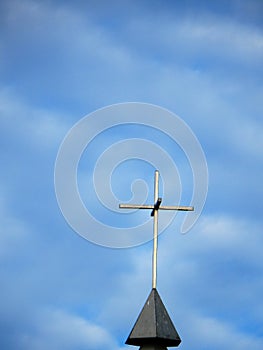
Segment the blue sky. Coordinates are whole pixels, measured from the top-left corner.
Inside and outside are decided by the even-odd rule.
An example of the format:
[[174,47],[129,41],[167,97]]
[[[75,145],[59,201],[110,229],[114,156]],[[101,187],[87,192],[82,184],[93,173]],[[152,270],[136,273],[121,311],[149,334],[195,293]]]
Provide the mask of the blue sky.
[[[1,283],[0,300],[0,348],[22,350],[62,349],[121,350],[131,348],[124,343],[150,291],[151,285],[151,242],[131,248],[116,249],[100,246],[83,239],[70,228],[59,209],[54,188],[54,168],[59,147],[67,132],[84,116],[108,105],[132,101],[154,104],[170,110],[184,120],[196,135],[206,156],[209,173],[209,187],[205,207],[198,221],[186,235],[180,235],[180,227],[185,214],[179,214],[160,237],[158,259],[158,290],[182,339],[181,349],[214,349],[257,350],[263,348],[263,302],[262,212],[263,128],[262,118],[263,78],[262,72],[263,50],[263,1],[201,1],[92,1],[11,1],[0,3],[0,78],[1,165],[0,202],[1,229],[0,240]],[[149,219],[146,213],[129,214],[113,213],[98,202],[92,181],[93,169],[102,152],[112,144],[132,137],[155,142],[172,157],[178,168],[182,184],[182,204],[188,205],[191,199],[192,187],[191,172],[182,151],[164,135],[150,128],[126,125],[113,128],[99,135],[88,147],[80,162],[79,185],[84,203],[98,220],[110,225],[125,228]],[[130,200],[130,183],[139,177],[149,185],[147,202],[151,201],[154,166],[143,160],[131,159],[115,169],[112,178],[112,190],[121,202]],[[97,186],[110,182],[99,172]],[[176,197],[176,186],[169,180],[169,188]]]

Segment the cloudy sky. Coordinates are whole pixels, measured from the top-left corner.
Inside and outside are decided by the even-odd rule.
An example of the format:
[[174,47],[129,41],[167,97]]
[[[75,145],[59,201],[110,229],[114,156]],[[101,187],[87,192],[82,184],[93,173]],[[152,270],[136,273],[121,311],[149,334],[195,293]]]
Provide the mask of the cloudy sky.
[[[116,249],[97,244],[96,239],[101,233],[93,223],[86,229],[96,243],[83,238],[68,225],[58,205],[54,185],[54,169],[59,148],[66,134],[84,116],[108,105],[126,102],[141,102],[160,106],[179,116],[191,129],[199,141],[205,154],[209,173],[209,183],[206,203],[199,219],[187,234],[180,234],[180,228],[185,214],[178,214],[159,238],[158,271],[158,290],[182,339],[180,348],[196,350],[213,349],[258,350],[263,348],[263,275],[262,234],[263,106],[263,4],[262,0],[182,1],[70,1],[2,0],[0,6],[0,119],[1,126],[0,241],[0,348],[22,350],[75,350],[130,349],[124,343],[151,289],[151,242],[124,249]],[[176,165],[181,179],[182,204],[187,205],[191,202],[193,187],[191,169],[182,149],[159,130],[141,125],[128,124],[116,126],[97,135],[82,155],[79,166],[78,181],[81,198],[110,240],[114,241],[114,230],[120,232],[149,219],[149,213],[119,213],[105,207],[96,197],[99,192],[108,200],[105,183],[119,201],[129,201],[131,197],[130,184],[138,178],[144,181],[138,189],[147,196],[144,184],[148,184],[148,202],[152,201],[152,186],[155,164],[147,163],[147,156],[154,157],[155,147],[141,160],[133,158],[115,166],[112,177],[101,167],[96,170],[96,189],[92,183],[96,161],[112,144],[131,138],[150,141],[165,150]],[[178,182],[171,177],[162,181],[176,200]],[[111,148],[111,156],[117,154],[124,147]],[[130,145],[129,151],[137,153],[140,147]],[[164,121],[164,127],[172,130],[174,125]],[[98,115],[94,128],[102,123]],[[115,123],[114,117],[110,114],[107,121]]]

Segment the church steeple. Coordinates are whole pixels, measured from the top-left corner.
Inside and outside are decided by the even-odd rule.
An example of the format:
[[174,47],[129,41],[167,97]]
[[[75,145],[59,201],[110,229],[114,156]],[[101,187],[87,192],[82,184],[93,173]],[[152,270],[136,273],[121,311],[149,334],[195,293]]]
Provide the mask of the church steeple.
[[119,208],[130,209],[151,209],[151,215],[154,219],[153,228],[153,247],[152,270],[152,290],[125,344],[131,345],[140,346],[140,350],[166,350],[167,347],[176,347],[180,344],[181,340],[156,289],[157,283],[157,256],[158,234],[158,210],[169,210],[194,211],[194,207],[180,206],[161,206],[162,198],[159,197],[159,173],[156,169],[155,173],[154,190],[154,205],[120,204]]

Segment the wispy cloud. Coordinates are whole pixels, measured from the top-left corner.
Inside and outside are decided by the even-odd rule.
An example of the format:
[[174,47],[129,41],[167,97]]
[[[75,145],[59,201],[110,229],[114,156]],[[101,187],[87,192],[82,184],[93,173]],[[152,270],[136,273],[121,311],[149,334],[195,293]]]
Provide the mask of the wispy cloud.
[[48,348],[56,349],[60,349],[63,347],[65,349],[84,349],[88,347],[89,349],[96,350],[104,349],[106,347],[112,350],[120,350],[121,348],[109,333],[109,332],[96,324],[71,313],[60,310],[48,309],[50,310],[45,310],[37,316],[34,326],[33,335],[31,329],[29,334],[26,331],[20,335],[20,343],[18,346],[22,349],[33,349],[40,350]]

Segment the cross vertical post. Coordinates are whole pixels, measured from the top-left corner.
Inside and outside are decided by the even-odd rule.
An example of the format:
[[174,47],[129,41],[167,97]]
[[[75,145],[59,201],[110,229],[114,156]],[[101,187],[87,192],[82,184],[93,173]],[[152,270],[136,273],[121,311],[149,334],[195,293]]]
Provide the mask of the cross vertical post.
[[156,290],[157,282],[157,259],[158,237],[158,210],[166,210],[189,211],[193,211],[195,207],[189,206],[161,206],[162,198],[159,197],[159,171],[157,170],[155,171],[154,186],[154,205],[140,204],[119,204],[119,208],[126,209],[152,209],[151,214],[154,220],[153,225],[153,244],[152,267],[152,288]]
[[[152,288],[156,289],[157,279],[157,258],[158,238],[158,209],[153,209],[154,222],[153,227],[153,253],[152,260],[153,258],[152,278]],[[155,170],[154,189],[154,202],[156,206],[159,196],[159,172]]]

